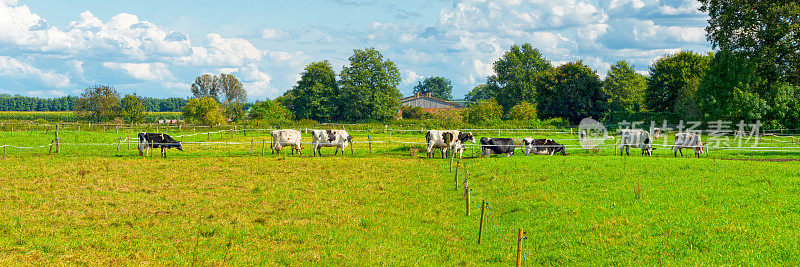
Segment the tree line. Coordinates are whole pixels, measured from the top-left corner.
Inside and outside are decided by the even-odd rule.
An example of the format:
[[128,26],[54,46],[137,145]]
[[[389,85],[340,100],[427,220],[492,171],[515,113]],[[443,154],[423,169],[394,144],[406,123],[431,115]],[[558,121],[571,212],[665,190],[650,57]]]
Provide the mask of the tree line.
[[[68,96],[50,99],[17,95],[0,94],[0,111],[75,111],[75,104],[79,97],[73,96]],[[141,97],[146,112],[180,112],[187,100],[182,98],[175,97],[163,99],[148,97]]]

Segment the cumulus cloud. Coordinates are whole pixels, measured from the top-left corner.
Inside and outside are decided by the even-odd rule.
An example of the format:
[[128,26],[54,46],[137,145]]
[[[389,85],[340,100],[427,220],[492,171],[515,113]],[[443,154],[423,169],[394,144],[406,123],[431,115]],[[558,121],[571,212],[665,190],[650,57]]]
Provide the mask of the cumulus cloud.
[[136,79],[148,81],[165,81],[174,79],[174,77],[167,67],[167,65],[163,63],[122,63],[106,62],[101,65],[110,69],[122,70],[132,77]]
[[19,78],[34,79],[47,86],[57,88],[64,88],[72,85],[68,76],[51,71],[38,69],[28,63],[22,62],[14,58],[4,56],[0,56],[0,76],[4,76],[10,78]]

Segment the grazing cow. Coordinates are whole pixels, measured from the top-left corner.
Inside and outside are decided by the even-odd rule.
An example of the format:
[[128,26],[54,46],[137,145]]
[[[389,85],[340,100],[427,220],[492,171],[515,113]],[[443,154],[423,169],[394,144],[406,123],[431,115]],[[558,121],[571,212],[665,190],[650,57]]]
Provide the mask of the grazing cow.
[[446,143],[452,143],[452,146],[448,149],[454,153],[458,153],[460,158],[462,158],[463,153],[465,149],[465,143],[475,143],[474,137],[472,133],[460,133],[456,136],[449,132],[443,133],[443,137]]
[[301,145],[302,141],[301,134],[299,131],[291,129],[283,129],[281,130],[275,130],[271,132],[272,140],[272,154],[275,154],[276,150],[280,155],[280,152],[284,146],[289,146],[293,147],[292,154],[294,154],[295,149],[302,156]]
[[143,156],[146,149],[149,153],[149,148],[161,148],[161,156],[166,159],[166,150],[172,148],[176,148],[181,151],[183,151],[182,145],[180,141],[175,140],[168,135],[164,134],[140,132],[138,135],[140,143],[139,148],[139,152],[140,156]]
[[673,149],[674,151],[674,155],[676,158],[679,151],[682,157],[683,157],[682,149],[687,148],[694,149],[696,157],[700,157],[703,152],[704,143],[702,141],[700,135],[694,133],[683,132],[675,134],[675,141]]
[[625,129],[621,129],[620,148],[620,155],[623,155],[623,149],[628,156],[630,147],[638,148],[642,148],[642,155],[652,156],[652,152],[654,149],[652,146],[652,141],[650,135],[648,131],[641,130]]
[[557,143],[551,139],[534,139],[529,137],[523,138],[523,143],[525,151],[525,155],[528,156],[532,151],[536,155],[554,155],[559,152],[562,155],[566,155],[565,150],[565,146]]
[[344,150],[352,141],[352,136],[348,134],[345,130],[312,130],[313,143],[313,152],[315,157],[318,153],[321,157],[321,147],[336,147],[334,155],[336,155],[340,149],[344,156]]
[[484,137],[480,139],[481,151],[481,157],[488,156],[492,154],[504,154],[508,157],[514,154],[515,148],[516,147],[512,138],[492,138]]
[[653,128],[653,132],[652,134],[653,140],[657,140],[663,137],[662,132],[660,128]]
[[441,149],[442,158],[444,158],[450,148],[454,147],[455,143],[456,137],[460,135],[460,131],[456,130],[447,130],[443,131],[437,130],[430,130],[426,132],[427,154],[427,158],[435,158],[435,150],[433,150],[437,148]]

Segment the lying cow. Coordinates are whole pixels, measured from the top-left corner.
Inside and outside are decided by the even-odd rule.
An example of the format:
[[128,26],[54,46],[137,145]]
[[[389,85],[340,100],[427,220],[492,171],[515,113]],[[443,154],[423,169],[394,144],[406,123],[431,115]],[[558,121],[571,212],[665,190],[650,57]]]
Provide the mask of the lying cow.
[[313,152],[315,157],[318,153],[321,157],[321,147],[337,147],[334,154],[335,156],[340,149],[342,151],[342,155],[344,155],[344,150],[352,141],[352,136],[348,134],[345,130],[312,130],[313,143]]
[[480,139],[481,151],[481,157],[488,156],[494,154],[504,154],[508,157],[514,154],[515,146],[513,139],[509,138],[492,138],[484,137]]
[[625,129],[621,129],[620,148],[620,155],[623,155],[623,149],[628,156],[630,147],[638,148],[642,148],[642,155],[652,156],[653,147],[649,132],[643,130]]
[[676,158],[679,151],[682,157],[683,157],[682,149],[687,148],[694,149],[696,157],[700,157],[701,154],[703,154],[703,149],[704,145],[701,139],[700,135],[694,133],[683,132],[675,134],[675,141],[673,149],[674,151],[674,155]]
[[558,153],[562,155],[566,155],[565,146],[557,143],[551,139],[534,139],[529,137],[523,138],[523,143],[526,157],[532,152],[536,155],[554,155]]
[[293,155],[295,150],[302,156],[301,145],[302,141],[301,134],[299,131],[291,129],[283,129],[281,130],[275,130],[271,132],[272,140],[272,154],[275,154],[276,150],[280,155],[280,152],[284,146],[289,146],[293,147],[292,150]]
[[150,148],[161,148],[161,157],[166,158],[166,150],[172,148],[176,148],[181,151],[183,151],[182,145],[180,141],[175,140],[168,135],[165,134],[140,132],[138,135],[140,143],[139,144],[139,152],[140,156],[144,155],[145,150],[149,151]]
[[[447,154],[449,149],[455,146],[455,137],[460,135],[460,131],[456,130],[447,130],[443,131],[437,130],[429,130],[426,134],[426,141],[427,145],[426,149],[428,158],[435,158],[435,149],[441,149],[442,157],[443,159]],[[444,136],[448,136],[447,140]]]

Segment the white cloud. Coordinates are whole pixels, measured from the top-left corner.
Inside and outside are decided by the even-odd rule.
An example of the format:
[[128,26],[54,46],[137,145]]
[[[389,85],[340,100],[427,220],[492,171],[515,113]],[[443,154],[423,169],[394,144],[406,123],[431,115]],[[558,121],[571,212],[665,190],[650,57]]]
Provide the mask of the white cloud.
[[68,76],[51,71],[41,70],[27,63],[22,62],[14,58],[4,56],[0,56],[0,75],[12,78],[33,78],[50,87],[61,88],[69,87],[71,84],[70,80]]
[[278,39],[284,38],[288,36],[288,33],[280,30],[274,29],[262,29],[261,32],[261,38],[269,40]]
[[105,67],[110,69],[121,70],[125,72],[132,77],[140,80],[151,81],[165,81],[174,79],[174,77],[167,67],[167,65],[163,63],[121,63],[107,62],[102,64]]
[[416,71],[409,70],[405,70],[404,73],[402,80],[404,84],[409,85],[416,84],[418,80],[419,81],[425,79],[425,76],[420,75],[415,72]]

